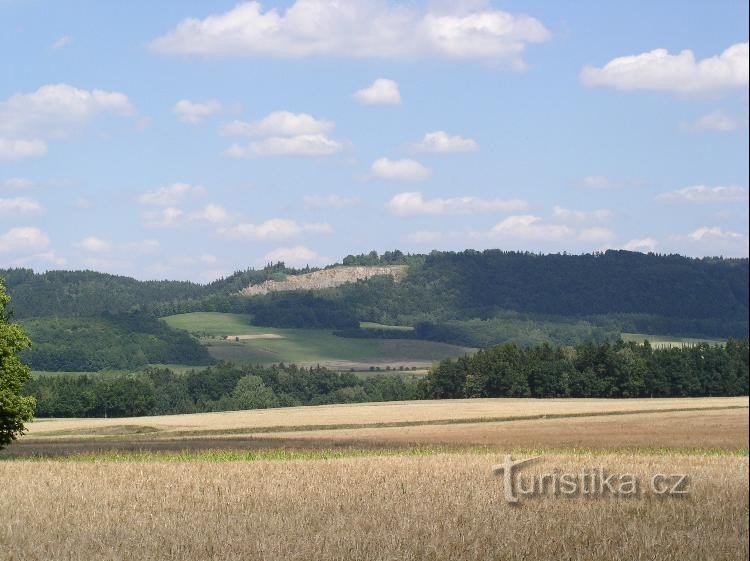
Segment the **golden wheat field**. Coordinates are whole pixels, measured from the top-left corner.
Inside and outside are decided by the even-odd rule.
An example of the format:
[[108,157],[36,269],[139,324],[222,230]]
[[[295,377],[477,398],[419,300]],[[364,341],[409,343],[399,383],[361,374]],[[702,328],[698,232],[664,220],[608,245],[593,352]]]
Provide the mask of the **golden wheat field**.
[[[132,419],[35,421],[29,434],[3,452],[0,468],[0,559],[7,560],[455,560],[623,560],[748,559],[748,398],[670,400],[486,400],[348,405]],[[632,474],[639,482],[636,494],[548,493],[523,497],[517,505],[505,502],[506,480],[491,468],[509,455],[517,459],[542,456],[519,473],[527,478],[553,473],[586,473],[601,468],[612,474]],[[658,475],[686,475],[684,494],[656,494],[649,481]],[[137,432],[147,425],[156,431]]]

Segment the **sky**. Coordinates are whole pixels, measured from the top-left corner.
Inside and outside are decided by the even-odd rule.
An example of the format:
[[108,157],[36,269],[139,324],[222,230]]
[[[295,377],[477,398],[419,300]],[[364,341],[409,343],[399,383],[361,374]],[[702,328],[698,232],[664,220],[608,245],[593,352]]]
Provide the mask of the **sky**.
[[148,279],[172,278],[206,282],[239,270],[278,261],[296,266],[329,264],[351,254],[398,249],[413,253],[470,248],[579,253],[615,248],[689,256],[748,256],[748,4],[742,0],[622,2],[300,0],[280,2],[196,1],[0,0],[0,268],[90,269]]

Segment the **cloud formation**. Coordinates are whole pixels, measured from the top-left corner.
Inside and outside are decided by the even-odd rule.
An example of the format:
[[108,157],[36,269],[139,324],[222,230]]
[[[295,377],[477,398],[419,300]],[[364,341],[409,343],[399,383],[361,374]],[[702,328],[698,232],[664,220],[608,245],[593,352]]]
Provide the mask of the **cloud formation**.
[[398,85],[394,80],[380,78],[375,80],[369,87],[358,90],[354,95],[354,98],[361,103],[367,105],[400,105],[401,99]]
[[288,219],[274,218],[260,224],[244,223],[221,229],[217,232],[225,239],[238,240],[247,240],[266,241],[283,240],[305,235],[329,234],[334,231],[328,223],[300,223],[294,220]]
[[429,215],[458,215],[526,210],[527,206],[526,201],[518,199],[503,200],[499,199],[481,199],[474,197],[440,198],[425,200],[421,192],[404,192],[396,195],[389,201],[388,207],[392,213],[398,216]]
[[0,235],[0,253],[13,253],[32,250],[36,251],[47,248],[50,243],[49,237],[44,232],[37,228],[33,227],[15,227]]
[[283,262],[287,265],[300,267],[308,265],[322,265],[330,262],[329,258],[324,257],[306,246],[299,245],[291,247],[281,247],[268,252],[263,258],[263,263],[270,263]]
[[421,181],[428,178],[431,174],[431,170],[422,164],[412,159],[407,159],[393,160],[386,158],[380,158],[371,164],[371,171],[374,177],[388,180],[407,181]]
[[416,152],[429,153],[444,153],[467,152],[475,151],[479,149],[479,145],[474,139],[466,138],[456,135],[451,136],[443,130],[426,133],[422,140],[416,143],[412,144],[411,149]]
[[14,197],[12,198],[0,198],[0,216],[4,215],[8,216],[13,215],[38,214],[44,210],[40,203],[33,199],[26,197]]
[[607,209],[599,209],[591,211],[587,211],[568,209],[557,206],[553,207],[553,216],[558,219],[567,222],[592,222],[603,221],[611,218],[611,211]]
[[197,124],[205,119],[222,111],[222,104],[218,100],[213,99],[203,102],[193,102],[186,99],[182,99],[177,102],[173,109],[179,120],[191,124]]
[[180,203],[186,199],[201,195],[206,192],[205,187],[178,182],[161,187],[153,191],[145,192],[138,197],[138,202],[143,205],[156,206],[172,206]]
[[710,187],[703,185],[695,185],[659,195],[659,199],[671,202],[698,203],[717,203],[746,202],[748,199],[748,190],[738,186],[720,186]]
[[649,90],[673,92],[683,94],[713,94],[733,89],[748,88],[748,42],[734,44],[718,55],[697,61],[692,50],[684,50],[674,56],[664,49],[658,49],[632,56],[625,56],[613,59],[601,68],[586,65],[581,72],[580,77],[584,85],[591,87],[603,86],[623,90]]
[[209,16],[203,19],[189,18],[182,21],[172,30],[151,42],[151,47],[158,52],[169,55],[233,56],[299,58],[311,56],[345,58],[437,58],[493,61],[519,69],[525,67],[522,57],[526,44],[545,42],[551,38],[549,30],[536,18],[482,7],[473,10],[457,12],[413,9],[407,6],[394,5],[384,0],[297,0],[284,11],[273,8],[264,10],[259,1],[243,2],[226,12]]

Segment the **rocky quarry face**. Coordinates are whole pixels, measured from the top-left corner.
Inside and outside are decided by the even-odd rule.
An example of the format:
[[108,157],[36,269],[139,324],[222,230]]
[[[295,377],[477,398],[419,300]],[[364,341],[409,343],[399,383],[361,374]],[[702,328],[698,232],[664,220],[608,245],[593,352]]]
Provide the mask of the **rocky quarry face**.
[[405,274],[407,266],[403,265],[393,266],[344,266],[298,275],[290,275],[283,281],[269,280],[259,284],[247,286],[240,293],[247,296],[261,295],[276,291],[312,290],[336,287],[346,283],[354,282],[377,276],[385,275],[392,276],[397,280]]

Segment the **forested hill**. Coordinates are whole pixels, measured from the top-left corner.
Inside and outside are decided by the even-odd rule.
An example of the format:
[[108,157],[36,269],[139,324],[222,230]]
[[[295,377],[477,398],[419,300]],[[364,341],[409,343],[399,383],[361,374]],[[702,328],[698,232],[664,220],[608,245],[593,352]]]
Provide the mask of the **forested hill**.
[[206,285],[174,281],[138,281],[130,278],[87,271],[77,272],[53,271],[38,275],[27,269],[0,270],[11,295],[16,317],[116,314],[137,310],[153,317],[191,311],[225,311],[251,313],[260,324],[284,327],[304,327],[308,317],[314,320],[310,326],[346,329],[360,321],[417,326],[422,337],[458,341],[462,337],[447,332],[456,327],[449,322],[474,322],[471,329],[496,329],[512,314],[526,321],[566,318],[589,321],[608,330],[724,337],[748,335],[749,259],[697,258],[618,251],[578,255],[466,250],[462,252],[433,252],[428,255],[406,255],[398,250],[379,256],[375,253],[344,258],[344,265],[408,265],[408,272],[398,281],[388,277],[377,277],[317,292],[314,298],[305,293],[243,297],[238,294],[246,286],[303,272],[277,264],[258,270],[249,269]]
[[431,291],[445,295],[455,308],[480,314],[499,309],[565,316],[576,316],[621,313],[635,313],[694,319],[719,318],[748,319],[748,259],[728,259],[714,258],[692,259],[676,255],[660,255],[621,251],[582,255],[514,253],[492,250],[482,252],[434,253],[427,256],[422,267],[414,270],[407,280],[415,286],[429,286]]

